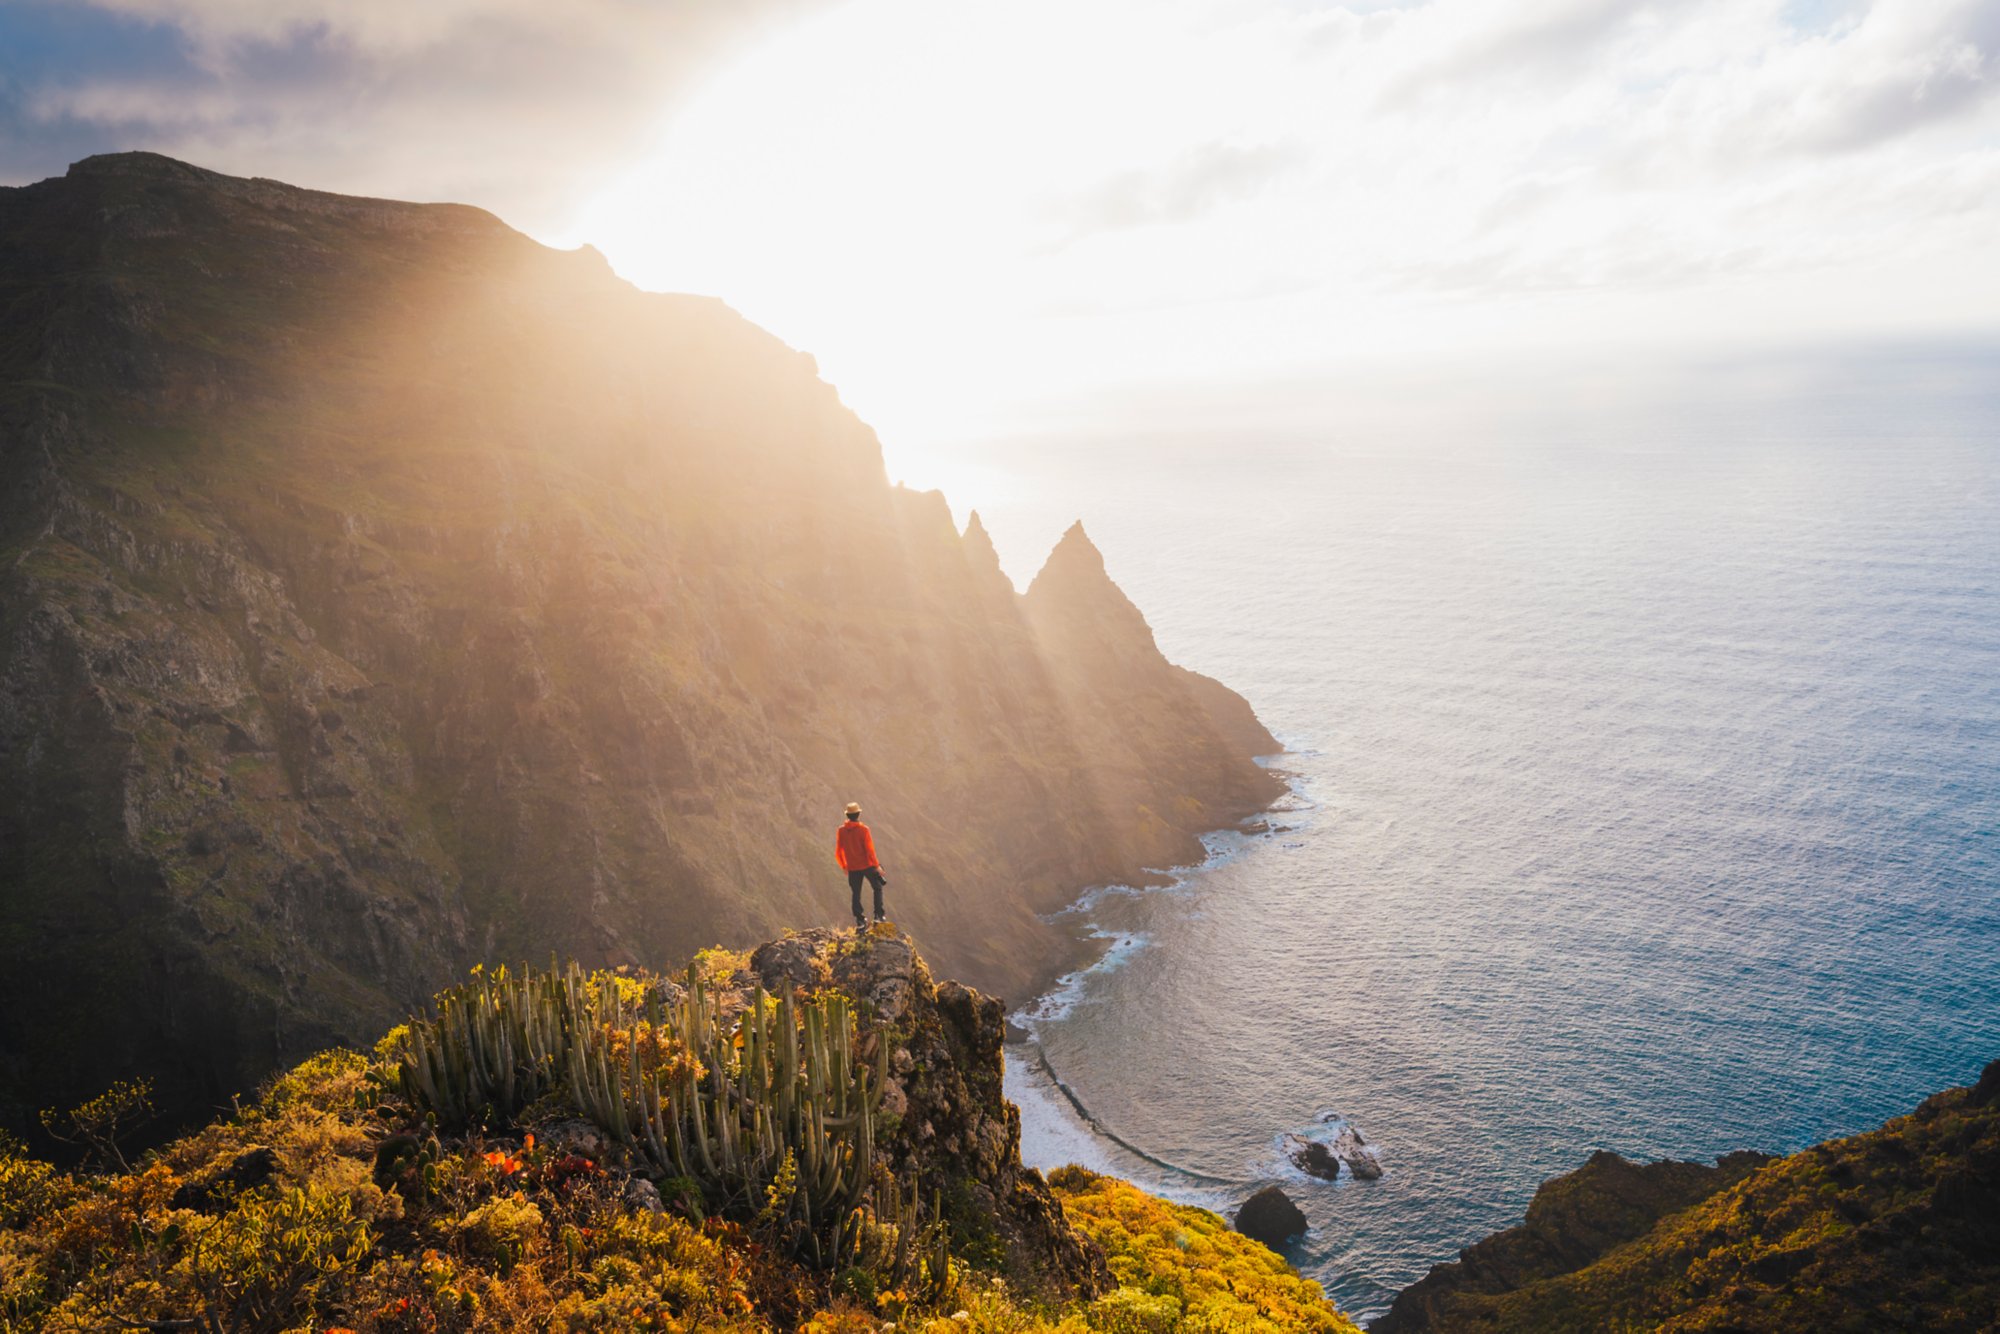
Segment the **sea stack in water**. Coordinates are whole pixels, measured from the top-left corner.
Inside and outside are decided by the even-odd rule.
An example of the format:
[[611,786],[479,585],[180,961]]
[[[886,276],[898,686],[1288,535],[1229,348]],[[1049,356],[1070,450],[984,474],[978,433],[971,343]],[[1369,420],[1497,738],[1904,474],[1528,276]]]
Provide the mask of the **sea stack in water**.
[[1309,1226],[1307,1218],[1280,1188],[1274,1185],[1265,1187],[1251,1196],[1237,1211],[1233,1225],[1238,1232],[1261,1242],[1274,1251],[1280,1251],[1288,1239],[1303,1235]]
[[1339,1161],[1326,1144],[1288,1133],[1283,1140],[1283,1150],[1296,1167],[1310,1175],[1327,1180],[1336,1180],[1339,1172]]
[[1333,1153],[1346,1164],[1356,1180],[1372,1180],[1381,1177],[1382,1169],[1372,1149],[1368,1148],[1360,1133],[1352,1127],[1342,1127],[1334,1142]]
[[1380,1177],[1383,1170],[1374,1153],[1357,1130],[1350,1126],[1343,1126],[1330,1144],[1295,1134],[1285,1134],[1282,1143],[1284,1151],[1293,1164],[1310,1175],[1331,1181],[1338,1178],[1340,1167],[1344,1162],[1356,1180],[1372,1180]]

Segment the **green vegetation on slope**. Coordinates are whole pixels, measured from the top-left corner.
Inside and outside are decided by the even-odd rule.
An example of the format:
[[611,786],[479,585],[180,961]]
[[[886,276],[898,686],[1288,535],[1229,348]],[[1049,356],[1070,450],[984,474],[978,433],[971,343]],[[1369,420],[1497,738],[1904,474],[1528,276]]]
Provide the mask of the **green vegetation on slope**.
[[[1279,1258],[1205,1211],[1171,1205],[1119,1183],[1067,1168],[1050,1187],[1018,1163],[1015,1113],[997,1098],[997,1005],[951,984],[936,985],[893,932],[792,937],[746,957],[706,956],[678,982],[640,974],[530,974],[502,984],[484,976],[440,999],[444,1016],[393,1031],[371,1056],[331,1050],[272,1082],[253,1105],[126,1165],[118,1158],[115,1123],[131,1092],[71,1120],[98,1129],[96,1161],[68,1174],[0,1145],[0,1330],[195,1329],[204,1331],[773,1330],[1025,1334],[1282,1334],[1355,1329]],[[833,1158],[860,1169],[879,1189],[839,1197],[835,1232],[825,1233],[807,1194],[814,1167]],[[611,1125],[636,1107],[666,1108],[686,1155],[663,1166],[643,1127]],[[628,1075],[616,1109],[602,1097],[613,1048]],[[467,1077],[448,1095],[435,1088],[440,1067]],[[966,1151],[958,1136],[987,1140],[999,1128],[995,1151]],[[866,1060],[843,1068],[833,1050],[844,1042]],[[755,1137],[807,1105],[789,1132]],[[509,987],[553,1008],[506,1001]]]
[[1601,1161],[1542,1187],[1525,1226],[1482,1242],[1405,1293],[1377,1328],[1396,1331],[1764,1331],[1990,1331],[2000,1320],[2000,1062],[1993,1063],[1973,1088],[1949,1090],[1877,1129],[1758,1166],[1739,1156],[1711,1170],[1684,1164],[1652,1165],[1717,1174],[1706,1185],[1660,1179],[1652,1189],[1700,1195],[1631,1237],[1566,1233],[1558,1216],[1536,1217],[1546,1197],[1559,1206],[1546,1214],[1604,1220],[1619,1209],[1591,1196],[1653,1168],[1607,1171]]

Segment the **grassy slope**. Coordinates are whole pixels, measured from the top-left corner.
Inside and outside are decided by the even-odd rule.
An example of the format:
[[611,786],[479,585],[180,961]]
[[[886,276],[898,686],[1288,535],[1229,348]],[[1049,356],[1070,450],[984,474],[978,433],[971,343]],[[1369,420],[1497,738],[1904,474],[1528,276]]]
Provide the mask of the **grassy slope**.
[[1989,1330],[2000,1320],[2000,1061],[1971,1089],[1950,1090],[1872,1132],[1826,1143],[1763,1167],[1578,1269],[1499,1294],[1460,1293],[1444,1301],[1431,1323],[1405,1327],[1445,1330],[1590,1331]]

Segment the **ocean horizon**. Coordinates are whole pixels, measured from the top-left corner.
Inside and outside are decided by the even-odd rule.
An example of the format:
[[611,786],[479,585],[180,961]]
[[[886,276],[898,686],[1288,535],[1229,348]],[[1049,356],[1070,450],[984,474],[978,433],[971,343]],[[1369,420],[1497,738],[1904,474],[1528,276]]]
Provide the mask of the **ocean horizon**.
[[[1357,1318],[1379,1316],[1396,1291],[1472,1242],[1519,1221],[1537,1185],[1605,1148],[1635,1159],[1709,1159],[1740,1148],[1783,1153],[1880,1124],[2000,1054],[2000,415],[1845,411],[1690,413],[1686,421],[1414,444],[1176,441],[1169,466],[1147,467],[1147,446],[997,449],[976,475],[1004,482],[971,497],[1023,585],[1050,531],[1080,515],[1171,658],[1240,688],[1288,750],[1271,761],[1291,786],[1261,827],[1212,835],[1208,860],[1150,888],[1095,887],[1065,918],[1104,940],[1100,962],[1014,1009],[1032,1038],[1009,1048],[1008,1092],[1023,1108],[1025,1157],[1044,1168],[1075,1160],[1227,1214],[1259,1184],[1280,1183],[1313,1223],[1292,1257]],[[1288,1164],[1278,1141],[1346,1124],[1380,1151],[1381,1180],[1318,1182]]]

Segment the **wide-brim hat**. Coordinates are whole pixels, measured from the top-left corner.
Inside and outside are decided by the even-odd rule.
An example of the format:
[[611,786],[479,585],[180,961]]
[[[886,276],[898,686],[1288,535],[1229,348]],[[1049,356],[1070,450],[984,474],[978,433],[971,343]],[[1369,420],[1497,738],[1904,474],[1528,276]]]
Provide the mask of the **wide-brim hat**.
[[857,815],[861,813],[861,806],[855,802],[848,802],[845,808],[845,813],[851,815]]

